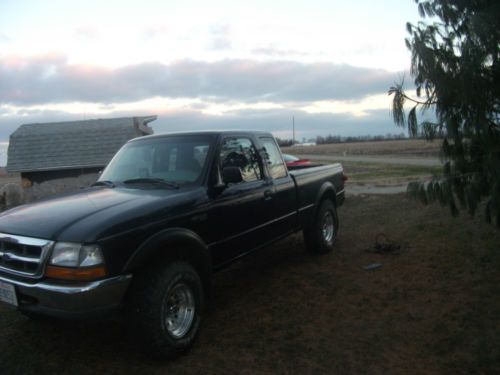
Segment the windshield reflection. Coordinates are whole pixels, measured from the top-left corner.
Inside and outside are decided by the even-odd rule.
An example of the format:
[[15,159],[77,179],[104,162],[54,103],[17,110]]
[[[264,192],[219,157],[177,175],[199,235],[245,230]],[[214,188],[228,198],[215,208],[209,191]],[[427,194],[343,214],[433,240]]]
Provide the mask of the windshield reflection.
[[103,172],[98,181],[99,186],[133,181],[144,184],[151,183],[166,182],[173,186],[199,183],[207,161],[207,156],[210,149],[211,137],[207,136],[169,136],[131,142],[126,144],[115,156]]

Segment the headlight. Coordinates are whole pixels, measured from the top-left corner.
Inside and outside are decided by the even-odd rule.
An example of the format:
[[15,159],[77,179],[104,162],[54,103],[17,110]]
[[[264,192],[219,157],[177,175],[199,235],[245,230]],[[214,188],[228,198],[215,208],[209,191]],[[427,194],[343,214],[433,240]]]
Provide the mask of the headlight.
[[84,245],[73,243],[57,242],[53,250],[49,263],[52,265],[63,267],[75,267],[75,268],[96,266],[104,263],[101,248],[97,245]]
[[58,242],[54,247],[47,267],[45,271],[45,276],[55,279],[60,279],[76,281],[92,281],[103,277],[107,274],[101,249],[98,245],[83,245],[75,243]]

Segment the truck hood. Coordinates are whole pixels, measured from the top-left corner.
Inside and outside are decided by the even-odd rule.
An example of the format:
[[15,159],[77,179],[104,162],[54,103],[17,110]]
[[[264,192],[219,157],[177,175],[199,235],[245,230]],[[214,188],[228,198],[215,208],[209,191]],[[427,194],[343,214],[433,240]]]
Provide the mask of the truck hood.
[[[124,213],[132,211],[137,207],[145,208],[154,205],[155,201],[165,203],[172,200],[164,198],[169,196],[182,195],[180,190],[153,190],[118,188],[94,187],[77,192],[63,195],[14,208],[0,215],[0,232],[24,236],[56,240],[60,234],[77,223],[95,216],[97,221],[102,221],[103,214],[114,209]],[[106,226],[106,221],[94,223],[101,228]]]

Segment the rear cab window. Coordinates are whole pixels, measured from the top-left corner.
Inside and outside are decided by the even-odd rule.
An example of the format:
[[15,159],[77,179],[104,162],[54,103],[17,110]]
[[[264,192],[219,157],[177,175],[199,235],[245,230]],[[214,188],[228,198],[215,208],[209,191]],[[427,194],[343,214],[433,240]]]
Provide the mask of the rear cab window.
[[260,141],[263,147],[264,155],[267,163],[267,167],[269,171],[270,176],[274,179],[282,178],[287,176],[287,169],[283,160],[279,149],[274,139],[269,137],[261,138],[260,137]]

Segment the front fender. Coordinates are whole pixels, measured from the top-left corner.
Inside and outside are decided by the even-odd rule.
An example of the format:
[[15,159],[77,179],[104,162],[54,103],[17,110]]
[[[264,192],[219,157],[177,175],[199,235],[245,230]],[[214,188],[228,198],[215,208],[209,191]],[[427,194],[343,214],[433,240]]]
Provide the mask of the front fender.
[[169,228],[157,233],[142,243],[139,247],[132,255],[123,268],[124,273],[132,271],[142,266],[154,257],[159,257],[173,255],[183,255],[179,252],[179,248],[185,249],[187,253],[183,254],[189,258],[195,257],[198,262],[211,273],[211,257],[207,246],[201,238],[194,232],[188,229],[182,228]]

